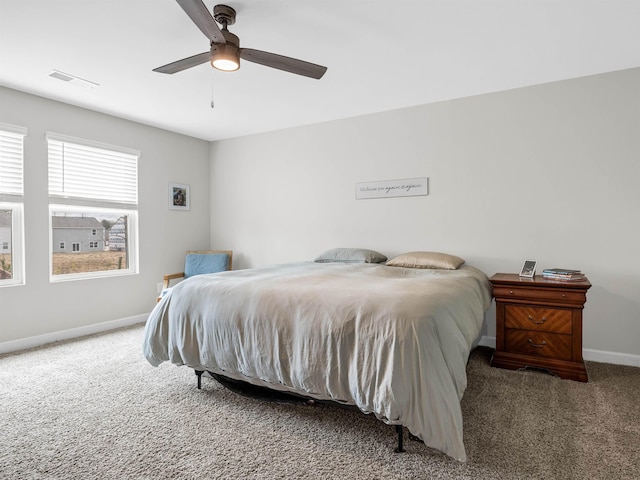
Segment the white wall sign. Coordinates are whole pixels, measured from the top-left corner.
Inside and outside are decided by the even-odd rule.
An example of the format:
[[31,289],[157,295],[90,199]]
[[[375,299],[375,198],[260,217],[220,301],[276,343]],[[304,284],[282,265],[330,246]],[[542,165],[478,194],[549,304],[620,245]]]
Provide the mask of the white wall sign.
[[366,182],[356,183],[355,188],[355,199],[383,198],[390,197],[415,196],[428,195],[428,177],[421,177],[417,178],[371,182]]

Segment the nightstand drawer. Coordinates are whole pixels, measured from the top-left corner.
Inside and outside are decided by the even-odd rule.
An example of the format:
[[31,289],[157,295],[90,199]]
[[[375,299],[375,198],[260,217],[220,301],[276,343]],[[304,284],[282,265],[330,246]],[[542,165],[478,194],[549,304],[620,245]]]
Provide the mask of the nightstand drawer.
[[568,334],[572,334],[572,315],[571,310],[517,305],[505,305],[505,328],[511,328],[559,333]]
[[508,352],[556,358],[567,360],[571,360],[571,335],[566,335],[526,330],[506,329],[505,334],[505,350]]
[[494,298],[510,301],[511,299],[566,303],[583,305],[586,300],[586,296],[584,292],[578,291],[570,291],[558,288],[553,289],[541,288],[534,288],[523,286],[494,286],[493,291]]

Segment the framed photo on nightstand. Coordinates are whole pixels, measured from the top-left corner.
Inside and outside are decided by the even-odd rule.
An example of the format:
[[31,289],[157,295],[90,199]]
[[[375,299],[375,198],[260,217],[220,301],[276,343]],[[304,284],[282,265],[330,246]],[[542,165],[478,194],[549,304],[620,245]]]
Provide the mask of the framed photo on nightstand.
[[534,277],[536,265],[537,261],[526,260],[523,265],[520,273],[519,276],[523,277],[527,277],[531,278]]

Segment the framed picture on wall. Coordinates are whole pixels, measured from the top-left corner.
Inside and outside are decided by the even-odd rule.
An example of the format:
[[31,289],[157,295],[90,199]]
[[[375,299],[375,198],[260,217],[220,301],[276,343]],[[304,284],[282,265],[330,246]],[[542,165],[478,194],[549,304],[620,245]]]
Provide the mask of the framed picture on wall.
[[169,209],[176,210],[190,210],[190,186],[185,184],[171,183],[169,185]]
[[524,277],[534,277],[536,266],[537,261],[526,260],[523,265],[520,273],[519,276]]

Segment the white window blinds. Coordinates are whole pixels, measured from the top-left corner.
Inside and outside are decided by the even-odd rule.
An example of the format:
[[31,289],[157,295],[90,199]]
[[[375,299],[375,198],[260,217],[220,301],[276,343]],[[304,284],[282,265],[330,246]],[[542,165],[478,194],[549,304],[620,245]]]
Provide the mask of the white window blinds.
[[4,194],[22,196],[23,194],[23,140],[26,133],[26,129],[0,124],[0,196]]
[[47,133],[49,166],[49,195],[51,196],[128,205],[137,205],[137,192],[138,188],[137,167],[139,152],[119,147],[114,147]]

